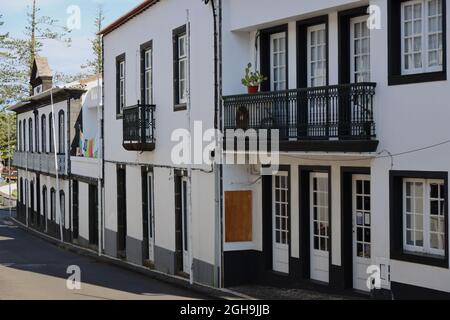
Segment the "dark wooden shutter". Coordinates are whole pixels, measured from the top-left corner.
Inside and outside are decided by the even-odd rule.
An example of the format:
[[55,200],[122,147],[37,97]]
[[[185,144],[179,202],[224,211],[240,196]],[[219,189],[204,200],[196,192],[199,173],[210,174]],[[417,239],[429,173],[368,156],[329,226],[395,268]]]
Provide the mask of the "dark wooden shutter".
[[148,207],[148,172],[142,167],[141,179],[142,191],[142,216],[143,226],[142,224],[143,230],[143,259],[148,261],[149,257],[149,230]]
[[72,188],[73,198],[72,206],[74,207],[72,209],[73,213],[73,237],[74,239],[78,239],[79,233],[79,182],[74,180]]
[[175,204],[175,233],[176,255],[176,271],[179,272],[183,270],[183,252],[182,250],[183,246],[182,217],[182,210],[181,205],[182,207],[181,190],[181,183],[182,177],[178,175],[175,178],[175,200],[174,198]]
[[225,223],[226,221],[225,234],[226,242],[247,242],[252,241],[252,191],[233,191],[231,192],[225,192]]
[[117,199],[118,203],[117,207],[118,235],[117,249],[120,254],[125,254],[126,246],[126,237],[127,229],[126,222],[127,224],[126,211],[126,173],[125,169],[119,168],[117,170]]

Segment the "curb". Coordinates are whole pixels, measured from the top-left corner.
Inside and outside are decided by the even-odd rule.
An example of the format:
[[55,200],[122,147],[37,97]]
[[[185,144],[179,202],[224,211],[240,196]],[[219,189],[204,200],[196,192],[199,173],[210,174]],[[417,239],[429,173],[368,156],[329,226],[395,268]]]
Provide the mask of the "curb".
[[147,276],[153,279],[182,288],[191,290],[209,297],[216,300],[256,300],[258,299],[227,289],[220,289],[200,284],[194,283],[192,286],[187,279],[178,276],[170,275],[155,270],[151,270],[139,265],[138,265],[105,255],[99,256],[96,251],[78,246],[70,243],[62,243],[58,240],[38,231],[28,227],[13,217],[7,217],[6,220],[10,220],[16,224],[20,228],[28,232],[32,235],[40,238],[58,247],[67,251],[92,258],[98,261],[112,265]]

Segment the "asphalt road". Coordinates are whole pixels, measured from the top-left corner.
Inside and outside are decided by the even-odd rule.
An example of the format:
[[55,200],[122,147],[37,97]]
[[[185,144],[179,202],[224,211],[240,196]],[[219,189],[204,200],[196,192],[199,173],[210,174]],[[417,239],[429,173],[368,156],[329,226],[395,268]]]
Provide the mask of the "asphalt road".
[[[199,294],[158,281],[133,272],[129,271],[60,249],[16,227],[4,219],[9,213],[0,209],[0,300],[28,300],[32,299],[45,300],[164,300],[206,299]],[[66,284],[68,266],[79,266],[81,271],[81,290],[68,290]]]

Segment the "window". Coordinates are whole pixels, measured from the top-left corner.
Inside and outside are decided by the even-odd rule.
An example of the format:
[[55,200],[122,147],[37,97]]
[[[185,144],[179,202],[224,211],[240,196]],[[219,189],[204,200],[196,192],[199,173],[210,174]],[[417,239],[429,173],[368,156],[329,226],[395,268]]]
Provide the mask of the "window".
[[33,147],[33,129],[32,118],[29,118],[28,122],[29,128],[29,134],[28,147],[28,151],[30,152],[34,152]]
[[44,115],[42,115],[41,120],[41,151],[42,153],[46,153],[47,152],[46,143],[46,138],[47,140],[46,133],[46,116]]
[[51,112],[49,115],[49,152],[52,153],[54,152],[54,146],[53,125],[53,115]]
[[52,188],[50,193],[51,201],[51,205],[50,220],[52,221],[56,221],[56,194],[55,189]]
[[445,256],[445,201],[444,180],[412,179],[403,179],[403,218],[404,224],[403,228],[404,236],[404,249],[413,252],[420,252]]
[[18,151],[23,151],[22,144],[22,121],[19,121],[18,124]]
[[417,1],[410,1],[402,3],[401,24],[402,22],[402,74],[407,74],[429,72],[442,70],[442,5],[441,0],[419,0]]
[[183,26],[173,31],[174,58],[174,96],[175,110],[182,110],[186,109],[188,90],[188,39],[186,31],[186,26]]
[[370,82],[370,30],[367,25],[368,16],[359,16],[361,17],[356,17],[350,20],[350,30],[351,34],[350,38],[351,68],[350,66],[351,83]]
[[65,119],[64,112],[61,110],[58,115],[58,153],[61,154],[65,154]]
[[37,111],[35,114],[34,120],[35,128],[35,152],[39,152],[39,125],[38,127],[39,121],[39,117]]
[[42,194],[42,202],[43,214],[46,220],[47,218],[48,220],[48,205],[47,192],[47,188],[44,184]]
[[390,225],[391,259],[400,260],[448,268],[448,172],[423,172],[401,171],[390,171]]
[[152,43],[151,41],[141,46],[141,99],[142,103],[147,104],[153,104],[153,79],[152,75],[153,59],[153,54]]
[[125,53],[116,58],[116,114],[121,115],[126,103],[126,74]]
[[65,225],[65,195],[64,191],[60,191],[60,205],[61,223],[64,227]]
[[446,80],[446,64],[445,25],[446,27],[445,6],[446,0],[415,0],[411,1],[389,1],[389,85],[418,82]]
[[33,91],[34,93],[34,95],[38,95],[38,94],[42,93],[43,86],[41,85],[43,84],[36,86]]
[[22,140],[23,142],[23,147],[22,151],[27,151],[26,142],[26,119],[24,119],[23,122],[23,136],[22,134],[23,140]]

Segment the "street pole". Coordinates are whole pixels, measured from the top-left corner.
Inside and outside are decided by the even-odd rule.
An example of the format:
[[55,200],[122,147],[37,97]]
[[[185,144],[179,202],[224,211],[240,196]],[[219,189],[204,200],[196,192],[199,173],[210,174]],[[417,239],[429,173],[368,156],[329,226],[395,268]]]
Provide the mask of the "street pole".
[[[8,144],[8,172],[9,178],[8,182],[9,186],[9,200],[10,202],[12,197],[11,186],[11,155],[10,136],[10,122],[8,117],[8,113],[5,113],[7,122],[7,128],[8,140],[7,138]],[[12,216],[12,207],[13,206],[9,205],[9,213],[10,219]]]
[[55,194],[56,209],[59,214],[59,221],[60,241],[62,242],[64,241],[63,236],[63,219],[61,210],[60,205],[61,205],[60,200],[60,196],[59,173],[59,166],[56,146],[56,131],[55,118],[57,115],[55,114],[53,98],[53,88],[51,88],[50,95],[51,100],[52,120],[52,126],[53,130],[52,131],[53,135],[52,139],[54,150],[55,171],[56,179],[56,196]]

